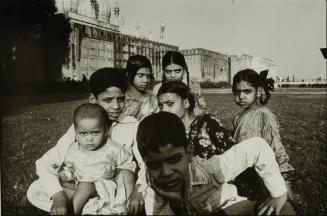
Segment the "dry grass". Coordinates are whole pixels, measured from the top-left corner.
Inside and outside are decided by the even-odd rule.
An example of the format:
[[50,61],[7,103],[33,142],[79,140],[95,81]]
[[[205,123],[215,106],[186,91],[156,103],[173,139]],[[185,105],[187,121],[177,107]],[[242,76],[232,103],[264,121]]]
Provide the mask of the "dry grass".
[[[35,173],[35,161],[57,141],[71,123],[71,114],[73,110],[82,100],[69,101],[26,106],[13,110],[9,114],[5,114],[2,119],[2,188],[1,192],[2,204],[2,213],[8,215],[43,214],[30,206],[26,198],[26,191],[31,182],[38,178]],[[291,159],[291,163],[296,169],[296,180],[293,187],[298,196],[299,215],[326,215],[326,145],[326,95],[282,95],[274,94],[269,106],[277,116],[280,122],[280,130],[283,141]],[[234,104],[231,94],[209,94],[205,95],[209,110],[217,115],[225,126],[231,129],[231,119],[239,110]]]

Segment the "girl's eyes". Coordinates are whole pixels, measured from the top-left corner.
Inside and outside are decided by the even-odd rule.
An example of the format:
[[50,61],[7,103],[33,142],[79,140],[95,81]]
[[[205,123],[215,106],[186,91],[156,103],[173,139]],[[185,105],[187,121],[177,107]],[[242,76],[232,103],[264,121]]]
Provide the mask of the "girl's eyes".
[[106,99],[101,100],[106,103],[109,103],[113,100],[108,98]]
[[[95,131],[91,132],[92,137],[93,136],[97,136],[100,135],[101,131],[99,130],[100,131]],[[79,135],[83,137],[87,136],[89,133],[87,132],[78,132]]]
[[87,132],[79,132],[79,135],[83,137],[87,135]]
[[101,131],[95,131],[93,132],[92,133],[93,136],[98,136],[99,135]]

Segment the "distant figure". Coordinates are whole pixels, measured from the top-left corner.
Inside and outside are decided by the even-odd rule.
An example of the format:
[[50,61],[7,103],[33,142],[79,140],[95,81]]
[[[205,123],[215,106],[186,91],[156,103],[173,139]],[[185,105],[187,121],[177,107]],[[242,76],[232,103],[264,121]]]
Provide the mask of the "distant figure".
[[[196,100],[194,111],[194,115],[198,115],[202,114],[206,112],[206,103],[204,98],[201,93],[201,89],[199,83],[193,80],[190,82],[189,78],[189,74],[188,67],[183,54],[177,51],[167,51],[163,57],[162,61],[162,65],[163,73],[162,82],[153,87],[153,94],[157,95],[160,87],[165,83],[171,81],[184,81],[190,87],[191,91],[195,97],[195,102]],[[184,80],[186,74],[186,82]]]
[[[274,82],[272,78],[267,79],[267,75],[268,71],[264,71],[259,74],[255,71],[250,69],[245,69],[235,74],[233,78],[233,87],[232,87],[235,103],[244,110],[233,118],[234,132],[234,138],[237,143],[252,137],[261,137],[266,140],[273,150],[280,169],[285,179],[289,180],[290,176],[289,175],[294,169],[289,163],[289,158],[281,141],[279,130],[279,125],[276,116],[265,106],[271,97],[271,92],[274,87]],[[263,186],[259,187],[257,185],[262,185],[261,181],[252,167],[235,179],[235,184],[237,185],[241,195],[254,199],[262,198],[267,196]],[[290,195],[292,194],[290,187],[289,189]],[[287,181],[289,187],[290,185],[291,182]]]

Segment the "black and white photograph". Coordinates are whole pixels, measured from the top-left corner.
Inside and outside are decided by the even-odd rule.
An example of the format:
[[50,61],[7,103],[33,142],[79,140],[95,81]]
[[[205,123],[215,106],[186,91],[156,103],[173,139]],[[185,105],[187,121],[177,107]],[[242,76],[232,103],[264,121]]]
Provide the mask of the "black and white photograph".
[[1,215],[259,215],[327,215],[326,159],[327,51],[327,0],[11,0],[0,2],[1,38],[0,42],[1,100]]

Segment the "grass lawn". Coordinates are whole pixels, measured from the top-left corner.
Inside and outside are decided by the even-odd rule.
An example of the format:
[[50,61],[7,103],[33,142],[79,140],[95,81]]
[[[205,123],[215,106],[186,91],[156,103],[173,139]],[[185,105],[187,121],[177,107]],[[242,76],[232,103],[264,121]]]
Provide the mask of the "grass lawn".
[[[35,171],[35,160],[53,146],[60,137],[67,130],[71,123],[71,114],[75,107],[86,100],[74,100],[76,101],[47,103],[11,109],[11,112],[2,116],[2,186],[1,190],[2,206],[2,214],[11,215],[41,214],[42,212],[34,210],[26,199],[26,192],[28,187],[37,177]],[[290,157],[291,163],[296,169],[295,182],[292,189],[298,194],[297,198],[299,209],[298,215],[326,215],[326,132],[326,95],[295,95],[275,94],[268,105],[280,120],[280,132],[286,149]],[[231,94],[205,94],[208,109],[219,117],[226,128],[232,129],[231,121],[234,115],[240,111],[234,103]]]

